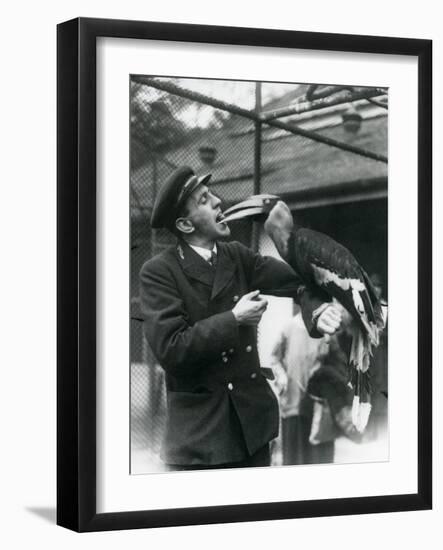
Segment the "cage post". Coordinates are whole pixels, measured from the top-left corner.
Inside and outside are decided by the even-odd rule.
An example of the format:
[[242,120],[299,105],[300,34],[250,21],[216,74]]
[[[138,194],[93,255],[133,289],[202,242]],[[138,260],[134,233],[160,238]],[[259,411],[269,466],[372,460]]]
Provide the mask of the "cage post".
[[[254,135],[254,190],[254,194],[260,194],[261,190],[261,167],[262,145],[262,123],[259,117],[262,109],[262,82],[255,82],[255,111],[258,116],[254,123],[255,130]],[[253,224],[252,233],[252,249],[257,252],[259,248],[259,228],[257,224]]]
[[[153,209],[156,198],[157,192],[158,167],[157,161],[157,157],[158,156],[154,155],[152,163],[152,192],[151,209],[152,207],[151,214]],[[157,252],[157,248],[156,229],[151,229],[151,254],[155,254]]]

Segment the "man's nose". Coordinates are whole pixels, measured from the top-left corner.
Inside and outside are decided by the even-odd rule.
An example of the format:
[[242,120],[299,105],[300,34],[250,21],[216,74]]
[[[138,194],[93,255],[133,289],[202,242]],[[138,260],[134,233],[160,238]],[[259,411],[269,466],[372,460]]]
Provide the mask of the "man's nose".
[[217,196],[216,195],[212,195],[212,199],[214,208],[218,207],[221,203],[221,199]]

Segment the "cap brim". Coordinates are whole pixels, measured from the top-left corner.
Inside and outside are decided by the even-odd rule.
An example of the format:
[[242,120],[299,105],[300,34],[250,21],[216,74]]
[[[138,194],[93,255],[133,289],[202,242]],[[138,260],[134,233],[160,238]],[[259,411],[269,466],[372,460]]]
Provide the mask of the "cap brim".
[[199,179],[198,177],[198,185],[202,185],[208,183],[212,176],[212,174],[207,174],[203,176],[202,175]]

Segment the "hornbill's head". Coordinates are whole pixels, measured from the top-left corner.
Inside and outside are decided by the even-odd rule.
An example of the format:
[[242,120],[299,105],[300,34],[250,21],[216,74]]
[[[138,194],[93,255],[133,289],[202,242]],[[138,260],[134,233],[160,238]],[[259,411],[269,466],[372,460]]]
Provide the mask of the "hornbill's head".
[[225,223],[249,217],[254,221],[264,222],[264,227],[266,232],[274,242],[279,252],[283,257],[287,257],[287,243],[291,232],[293,228],[293,220],[291,212],[289,208],[278,196],[266,194],[252,195],[246,200],[235,205],[225,211],[223,221]]

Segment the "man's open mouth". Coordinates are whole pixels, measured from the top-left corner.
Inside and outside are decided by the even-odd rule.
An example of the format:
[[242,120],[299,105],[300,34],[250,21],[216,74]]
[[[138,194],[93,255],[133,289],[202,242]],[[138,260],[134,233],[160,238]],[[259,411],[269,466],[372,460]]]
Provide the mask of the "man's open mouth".
[[216,217],[216,223],[224,223],[223,221],[225,217],[223,213],[221,212],[219,212]]

